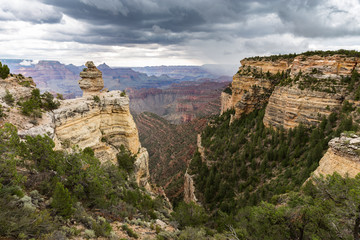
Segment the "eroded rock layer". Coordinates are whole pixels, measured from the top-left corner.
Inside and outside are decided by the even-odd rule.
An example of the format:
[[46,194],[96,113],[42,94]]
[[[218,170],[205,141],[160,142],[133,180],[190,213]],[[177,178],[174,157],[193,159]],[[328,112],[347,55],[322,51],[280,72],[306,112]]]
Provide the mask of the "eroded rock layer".
[[271,126],[282,127],[286,129],[296,127],[299,123],[303,123],[307,125],[314,125],[321,121],[322,117],[330,115],[333,111],[341,106],[343,98],[341,94],[333,94],[322,92],[306,90],[302,90],[296,87],[289,87],[277,86],[269,99],[263,122],[267,127]]
[[349,57],[338,55],[328,56],[324,57],[318,56],[308,56],[306,57],[301,55],[294,58],[294,60],[291,65],[291,73],[294,75],[299,73],[300,71],[305,74],[308,73],[312,73],[314,68],[316,69],[325,75],[331,76],[333,75],[337,76],[342,75],[349,75],[355,68],[358,72],[360,69],[360,65],[356,64],[360,62],[360,58],[354,57]]

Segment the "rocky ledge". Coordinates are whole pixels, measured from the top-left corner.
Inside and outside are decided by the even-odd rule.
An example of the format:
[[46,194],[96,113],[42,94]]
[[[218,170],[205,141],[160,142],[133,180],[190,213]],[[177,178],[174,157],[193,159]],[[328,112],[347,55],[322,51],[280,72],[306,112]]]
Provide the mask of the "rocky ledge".
[[336,172],[343,176],[355,177],[360,171],[360,137],[353,133],[342,133],[341,137],[332,139],[329,143],[329,149],[322,158],[319,163],[319,167],[312,173],[316,176],[332,174]]

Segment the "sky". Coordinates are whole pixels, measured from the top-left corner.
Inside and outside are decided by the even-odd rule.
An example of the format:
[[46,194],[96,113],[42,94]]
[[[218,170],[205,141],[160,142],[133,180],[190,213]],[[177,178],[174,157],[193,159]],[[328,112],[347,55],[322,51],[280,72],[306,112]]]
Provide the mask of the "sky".
[[0,0],[0,58],[14,58],[40,60],[58,60],[64,63],[80,65],[90,59],[99,64],[105,62],[111,66],[193,65],[212,64],[237,64],[244,57],[286,53],[298,53],[310,50],[360,49],[360,0],[230,0]]

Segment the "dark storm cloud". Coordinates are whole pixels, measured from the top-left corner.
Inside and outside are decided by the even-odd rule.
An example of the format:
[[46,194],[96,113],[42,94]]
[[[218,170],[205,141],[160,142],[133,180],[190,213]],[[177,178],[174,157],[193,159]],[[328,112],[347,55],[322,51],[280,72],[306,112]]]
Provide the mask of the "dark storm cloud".
[[[157,0],[40,0],[48,6],[56,9],[56,14],[37,21],[49,22],[59,22],[62,13],[87,24],[84,34],[74,33],[72,39],[77,42],[110,45],[155,43],[162,44],[186,43],[187,40],[212,38],[225,41],[229,37],[239,37],[248,39],[276,34],[284,34],[288,33],[297,36],[309,38],[322,38],[355,35],[360,35],[360,24],[359,19],[346,9],[341,9],[334,1],[324,0],[240,0],[190,0],[180,1]],[[36,19],[32,18],[28,21],[36,21]],[[26,15],[21,19],[26,21]]]

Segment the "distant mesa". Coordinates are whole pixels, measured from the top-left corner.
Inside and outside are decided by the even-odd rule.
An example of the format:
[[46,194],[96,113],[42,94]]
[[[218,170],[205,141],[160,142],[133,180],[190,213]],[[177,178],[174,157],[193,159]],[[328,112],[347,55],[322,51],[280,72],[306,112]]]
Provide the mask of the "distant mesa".
[[80,74],[81,79],[79,81],[79,85],[83,92],[83,96],[96,95],[104,88],[104,82],[102,76],[102,72],[96,68],[95,64],[91,61],[89,61],[84,65],[88,68],[84,68],[82,72]]

